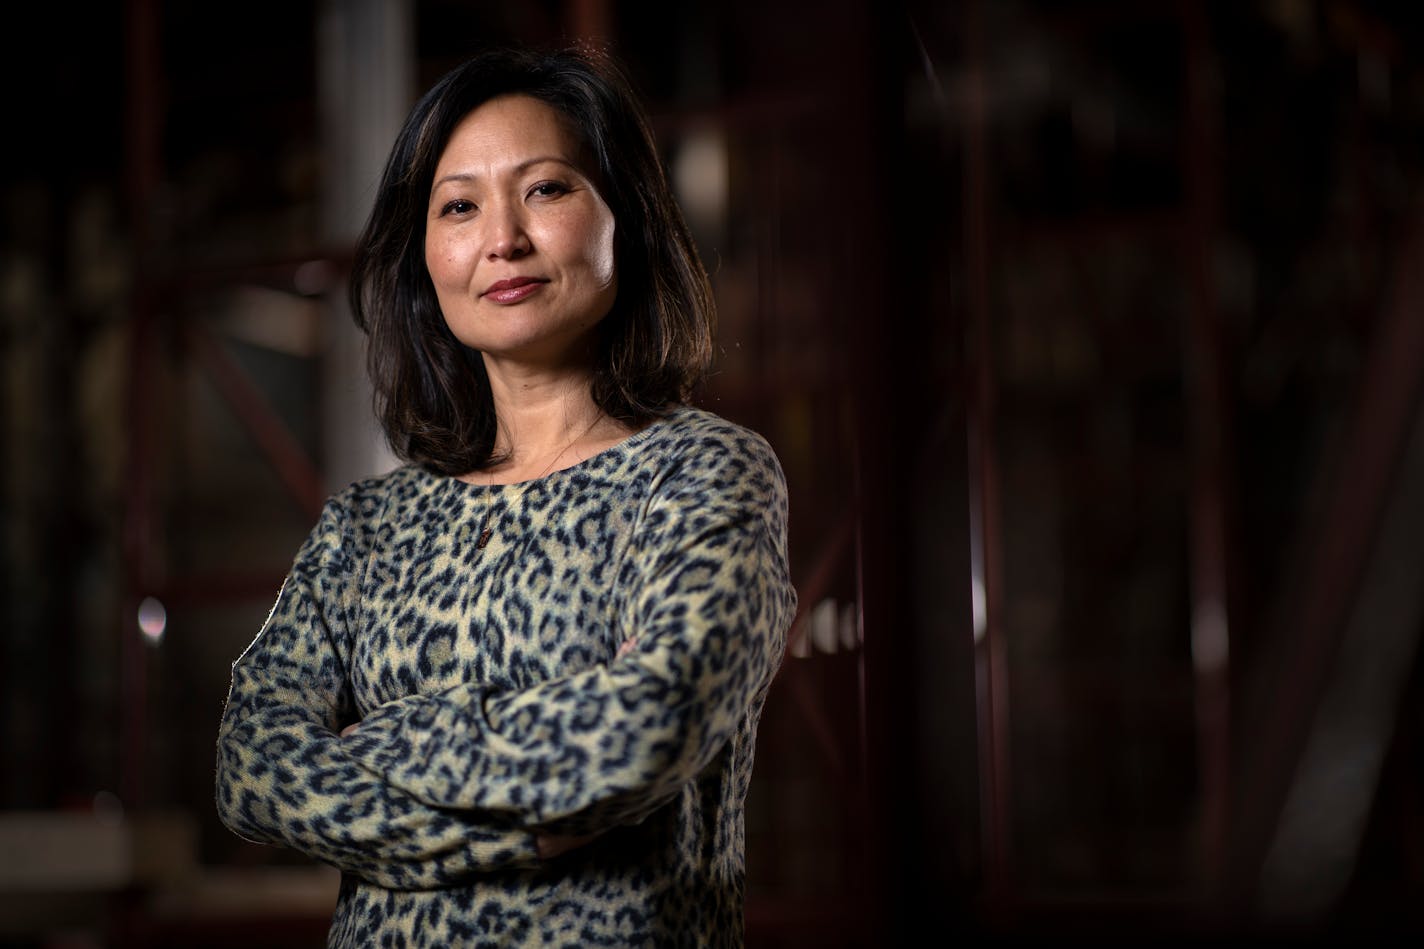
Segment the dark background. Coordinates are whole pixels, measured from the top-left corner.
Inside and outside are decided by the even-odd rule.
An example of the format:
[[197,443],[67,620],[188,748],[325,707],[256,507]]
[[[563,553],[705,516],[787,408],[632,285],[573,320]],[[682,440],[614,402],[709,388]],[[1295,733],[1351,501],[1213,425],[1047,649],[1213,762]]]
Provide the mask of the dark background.
[[[1288,944],[1424,933],[1424,669],[1424,435],[1418,411],[1424,363],[1424,33],[1417,4],[1357,0],[830,2],[257,2],[228,5],[136,1],[20,5],[1,29],[5,142],[0,200],[0,564],[0,946],[319,945],[334,897],[334,875],[290,853],[243,843],[219,826],[211,808],[213,743],[231,662],[257,631],[321,499],[350,475],[325,446],[369,409],[333,398],[330,379],[360,368],[338,344],[348,243],[329,221],[365,215],[370,192],[334,190],[343,162],[322,88],[322,24],[381,6],[410,30],[398,52],[413,96],[483,44],[598,38],[623,58],[647,101],[721,304],[718,366],[700,402],[767,435],[791,484],[793,568],[804,610],[765,714],[748,813],[748,946],[886,946],[959,937],[969,944],[1183,942],[1239,935]],[[160,638],[141,633],[138,609],[149,596],[166,610]]]

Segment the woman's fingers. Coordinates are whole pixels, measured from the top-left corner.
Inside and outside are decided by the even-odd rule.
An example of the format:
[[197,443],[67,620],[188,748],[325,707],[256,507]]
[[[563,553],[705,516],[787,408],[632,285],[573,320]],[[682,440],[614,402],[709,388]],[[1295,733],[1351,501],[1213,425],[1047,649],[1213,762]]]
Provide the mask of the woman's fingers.
[[598,836],[593,834],[577,836],[553,835],[541,835],[536,835],[536,846],[540,859],[549,860],[571,850],[586,845]]

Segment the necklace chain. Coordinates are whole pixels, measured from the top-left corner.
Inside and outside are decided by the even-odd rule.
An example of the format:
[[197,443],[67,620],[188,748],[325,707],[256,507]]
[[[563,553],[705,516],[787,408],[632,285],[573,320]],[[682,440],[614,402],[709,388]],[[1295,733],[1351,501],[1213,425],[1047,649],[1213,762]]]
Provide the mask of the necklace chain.
[[[589,434],[603,417],[601,410],[586,429],[577,434],[554,455],[542,471],[534,478],[525,483],[512,502],[506,506],[506,512],[521,500],[530,487],[547,476],[559,459],[563,457],[575,443]],[[484,550],[493,536],[494,530],[490,523],[490,516],[492,508],[492,495],[496,484],[486,483],[484,497],[485,504],[480,533],[476,542],[476,549]]]

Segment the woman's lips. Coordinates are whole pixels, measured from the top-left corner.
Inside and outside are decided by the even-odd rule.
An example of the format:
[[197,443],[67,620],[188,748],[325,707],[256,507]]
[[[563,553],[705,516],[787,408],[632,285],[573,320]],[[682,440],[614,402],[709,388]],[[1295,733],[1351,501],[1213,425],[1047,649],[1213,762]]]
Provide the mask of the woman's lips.
[[500,304],[509,304],[518,302],[540,289],[546,281],[531,277],[518,277],[497,281],[492,284],[483,292],[482,296]]

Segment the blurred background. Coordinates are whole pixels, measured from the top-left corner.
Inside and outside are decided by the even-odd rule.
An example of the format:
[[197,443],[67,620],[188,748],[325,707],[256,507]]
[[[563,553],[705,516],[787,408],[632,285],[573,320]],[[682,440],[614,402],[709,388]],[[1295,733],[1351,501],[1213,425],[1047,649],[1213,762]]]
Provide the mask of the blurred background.
[[214,738],[232,662],[256,633],[326,494],[393,463],[372,429],[359,345],[342,297],[349,254],[394,131],[419,92],[484,44],[599,39],[623,58],[650,106],[670,173],[710,270],[721,308],[718,365],[699,402],[769,437],[790,478],[792,565],[803,608],[765,713],[747,813],[749,947],[889,946],[955,937],[969,944],[1195,942],[1241,934],[1287,943],[1424,933],[1424,434],[1418,409],[1424,369],[1424,19],[1416,2],[1245,0],[1239,2],[747,0],[666,4],[627,0],[258,0],[238,5],[119,0],[13,5],[3,27],[4,173],[0,196],[0,584],[0,947],[320,946],[336,893],[334,871],[226,833],[211,808]]

